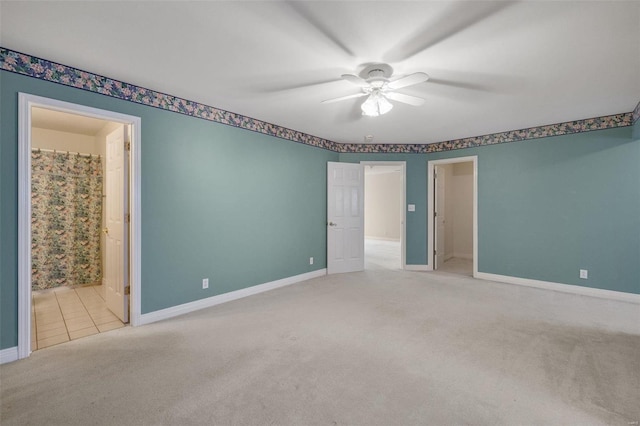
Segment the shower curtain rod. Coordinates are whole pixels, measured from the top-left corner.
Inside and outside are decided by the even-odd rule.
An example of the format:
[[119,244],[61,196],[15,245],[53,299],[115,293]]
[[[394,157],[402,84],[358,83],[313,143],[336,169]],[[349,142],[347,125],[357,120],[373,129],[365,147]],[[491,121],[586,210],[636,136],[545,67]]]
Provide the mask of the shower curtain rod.
[[100,154],[82,153],[78,152],[60,151],[54,149],[36,148],[32,148],[32,151],[44,152],[63,153],[71,154],[75,154],[79,156],[85,156],[90,157],[97,156],[99,159],[101,156]]

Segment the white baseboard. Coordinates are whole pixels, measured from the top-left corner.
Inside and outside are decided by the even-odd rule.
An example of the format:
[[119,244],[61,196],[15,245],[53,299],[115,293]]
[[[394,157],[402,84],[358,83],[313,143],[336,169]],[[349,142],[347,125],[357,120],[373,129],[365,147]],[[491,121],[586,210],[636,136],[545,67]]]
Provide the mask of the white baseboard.
[[616,291],[565,284],[528,279],[494,274],[481,272],[478,272],[475,278],[486,280],[531,287],[587,296],[633,303],[640,304],[640,294],[629,293]]
[[431,271],[433,270],[431,266],[429,265],[405,265],[404,268],[404,270],[413,271]]
[[141,315],[138,325],[144,325],[192,312],[209,307],[260,293],[326,275],[326,268],[314,271],[246,288],[179,305]]
[[373,240],[384,241],[399,242],[401,241],[400,238],[381,237],[373,236],[365,236],[365,240]]
[[0,364],[3,364],[11,362],[18,360],[18,347],[16,346],[14,347],[9,348],[1,350],[0,351]]

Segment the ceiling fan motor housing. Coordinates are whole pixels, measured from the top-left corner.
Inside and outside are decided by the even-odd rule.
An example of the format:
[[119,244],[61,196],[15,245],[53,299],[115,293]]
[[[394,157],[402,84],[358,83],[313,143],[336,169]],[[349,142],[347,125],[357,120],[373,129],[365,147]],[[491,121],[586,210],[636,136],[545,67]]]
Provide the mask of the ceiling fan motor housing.
[[381,77],[386,79],[390,78],[393,74],[393,69],[390,65],[382,63],[376,63],[368,65],[359,73],[360,77],[366,80],[370,78]]
[[[383,89],[388,82],[388,78],[393,74],[393,68],[387,64],[371,64],[363,69],[360,74],[370,85],[372,89]],[[370,90],[366,92],[370,92]]]

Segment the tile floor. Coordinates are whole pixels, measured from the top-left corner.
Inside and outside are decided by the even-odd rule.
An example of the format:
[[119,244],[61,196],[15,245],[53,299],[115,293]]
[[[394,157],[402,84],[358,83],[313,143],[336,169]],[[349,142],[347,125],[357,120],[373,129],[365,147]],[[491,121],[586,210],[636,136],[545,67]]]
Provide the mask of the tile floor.
[[107,309],[105,301],[102,297],[101,285],[72,288],[68,287],[59,287],[54,289],[32,292],[32,340],[31,344],[32,350],[39,349],[87,336],[123,327],[124,325],[112,312]]

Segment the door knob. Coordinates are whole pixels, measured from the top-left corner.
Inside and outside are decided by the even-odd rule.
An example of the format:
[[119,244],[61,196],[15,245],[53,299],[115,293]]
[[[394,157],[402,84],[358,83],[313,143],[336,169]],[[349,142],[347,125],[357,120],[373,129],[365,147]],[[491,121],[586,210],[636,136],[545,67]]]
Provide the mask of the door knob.
[[103,230],[102,230],[105,235],[108,235],[108,228],[103,228]]

